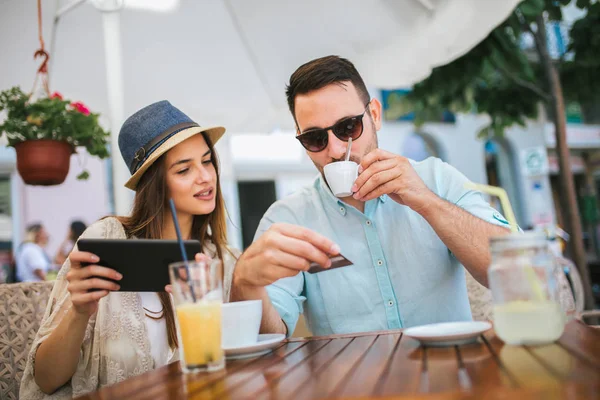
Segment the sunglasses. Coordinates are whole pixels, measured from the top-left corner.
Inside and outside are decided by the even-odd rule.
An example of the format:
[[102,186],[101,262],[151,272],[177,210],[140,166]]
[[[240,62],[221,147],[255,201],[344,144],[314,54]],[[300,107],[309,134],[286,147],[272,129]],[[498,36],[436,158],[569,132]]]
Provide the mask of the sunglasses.
[[299,141],[306,150],[312,152],[319,152],[325,149],[328,144],[328,132],[330,129],[339,140],[347,142],[351,137],[354,142],[362,135],[364,126],[363,123],[363,118],[368,109],[370,102],[365,106],[364,112],[362,114],[344,119],[329,127],[309,130],[301,134],[296,136]]

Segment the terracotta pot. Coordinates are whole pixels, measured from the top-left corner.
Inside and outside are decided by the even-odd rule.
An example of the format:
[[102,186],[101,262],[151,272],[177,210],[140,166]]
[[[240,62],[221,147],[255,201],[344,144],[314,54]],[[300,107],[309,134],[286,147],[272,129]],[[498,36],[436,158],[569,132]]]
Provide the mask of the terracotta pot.
[[64,141],[48,140],[29,140],[15,145],[17,157],[17,169],[20,175],[26,184],[33,185],[41,185],[45,186],[56,185],[63,183],[68,173],[70,165],[70,156],[74,151],[73,146]]

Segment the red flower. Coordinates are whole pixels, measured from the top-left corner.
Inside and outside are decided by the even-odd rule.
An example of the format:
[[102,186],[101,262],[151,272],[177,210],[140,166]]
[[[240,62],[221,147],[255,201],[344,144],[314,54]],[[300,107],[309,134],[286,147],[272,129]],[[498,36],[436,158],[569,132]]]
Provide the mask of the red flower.
[[61,100],[63,100],[63,98],[62,94],[58,92],[53,92],[55,93],[52,93],[50,97],[51,99],[53,98],[57,98]]
[[79,112],[85,115],[89,115],[90,114],[90,110],[81,102],[75,102],[71,103],[71,107],[72,107]]

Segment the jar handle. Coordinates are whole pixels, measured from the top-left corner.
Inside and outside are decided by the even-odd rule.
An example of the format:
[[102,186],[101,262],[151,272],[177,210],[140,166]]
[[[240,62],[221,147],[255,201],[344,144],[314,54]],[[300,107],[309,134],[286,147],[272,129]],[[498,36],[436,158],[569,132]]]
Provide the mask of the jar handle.
[[573,262],[563,257],[556,257],[558,265],[560,269],[563,274],[568,275],[571,281],[571,288],[575,303],[575,310],[577,315],[581,315],[583,311],[585,302],[584,291],[581,277],[577,268]]

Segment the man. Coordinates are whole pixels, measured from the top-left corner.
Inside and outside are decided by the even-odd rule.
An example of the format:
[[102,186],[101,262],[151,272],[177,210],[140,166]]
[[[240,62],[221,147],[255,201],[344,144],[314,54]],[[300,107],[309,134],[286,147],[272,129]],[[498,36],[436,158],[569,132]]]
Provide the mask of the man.
[[[381,126],[382,108],[378,99],[371,99],[361,77],[350,61],[330,55],[304,64],[292,75],[286,92],[289,107],[297,125],[297,137],[320,173],[312,186],[273,204],[262,219],[255,237],[256,247],[240,256],[234,275],[232,299],[263,299],[262,332],[293,333],[300,313],[305,312],[309,328],[317,335],[401,328],[429,323],[471,319],[462,263],[481,284],[487,284],[487,268],[490,262],[488,243],[490,237],[508,233],[507,221],[485,201],[479,192],[468,190],[463,186],[469,180],[451,166],[434,157],[418,163],[378,148],[377,133]],[[349,137],[353,138],[350,159],[359,164],[359,176],[352,189],[354,196],[340,199],[334,197],[324,177],[323,166],[344,159]],[[312,260],[328,268],[328,257],[339,252],[350,259],[355,265],[316,274],[305,273]]]

